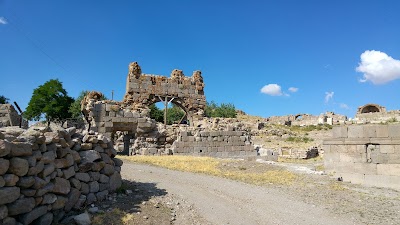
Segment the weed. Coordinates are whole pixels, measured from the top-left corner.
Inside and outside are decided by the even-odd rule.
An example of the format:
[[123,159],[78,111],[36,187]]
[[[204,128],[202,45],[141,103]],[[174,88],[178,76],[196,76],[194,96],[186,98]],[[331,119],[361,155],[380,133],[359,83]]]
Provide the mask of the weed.
[[133,223],[134,217],[131,213],[127,213],[117,208],[114,208],[114,209],[108,212],[106,212],[102,214],[98,214],[93,217],[92,222],[93,225],[111,224],[114,225],[126,225],[131,224],[132,221]]

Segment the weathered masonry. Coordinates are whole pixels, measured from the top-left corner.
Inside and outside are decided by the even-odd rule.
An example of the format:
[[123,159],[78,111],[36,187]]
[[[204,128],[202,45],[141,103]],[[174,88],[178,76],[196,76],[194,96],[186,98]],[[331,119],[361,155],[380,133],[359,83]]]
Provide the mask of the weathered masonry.
[[13,106],[14,105],[8,104],[0,104],[0,127],[17,126],[24,127],[22,128],[27,128],[28,124],[28,122],[22,118],[22,116],[18,114],[18,113]]
[[372,186],[385,187],[400,190],[400,124],[380,125],[370,125],[358,125],[334,127],[332,131],[333,137],[324,141],[324,154],[325,168],[328,173],[333,173],[337,177],[342,177],[344,181]]
[[387,111],[385,107],[375,104],[370,103],[365,105],[358,108],[357,113],[355,116],[355,121],[358,123],[378,123],[390,121],[399,121],[400,119],[400,110],[393,110]]
[[169,78],[162,76],[146,74],[141,74],[141,69],[137,62],[134,62],[129,65],[129,72],[127,78],[126,92],[123,103],[130,105],[140,106],[142,105],[149,106],[154,103],[162,101],[167,102],[171,102],[177,105],[185,111],[187,120],[192,124],[194,120],[198,120],[204,116],[204,110],[206,103],[204,92],[204,83],[201,75],[201,71],[194,71],[192,77],[186,77],[181,70],[174,69]]
[[[123,101],[102,100],[102,94],[94,91],[88,94],[81,103],[81,109],[92,131],[101,133],[110,138],[114,137],[124,143],[117,145],[117,149],[121,150],[126,154],[158,155],[169,154],[181,154],[202,155],[222,157],[256,156],[256,152],[250,140],[250,135],[240,128],[230,128],[219,126],[217,122],[210,122],[204,115],[206,101],[204,93],[204,82],[200,71],[194,71],[192,77],[184,77],[182,70],[173,70],[170,77],[142,74],[140,66],[135,62],[129,64],[129,70],[127,78],[126,92]],[[186,120],[186,124],[179,123],[172,126],[162,126],[150,117],[150,111],[149,106],[160,101],[166,103],[171,102],[180,107],[185,113],[181,121]]]
[[257,152],[254,149],[250,142],[249,137],[244,131],[199,131],[194,130],[192,131],[181,131],[178,136],[177,140],[173,143],[172,148],[173,154],[182,155],[196,155],[200,156],[223,157],[223,158],[230,157],[244,157],[257,156]]

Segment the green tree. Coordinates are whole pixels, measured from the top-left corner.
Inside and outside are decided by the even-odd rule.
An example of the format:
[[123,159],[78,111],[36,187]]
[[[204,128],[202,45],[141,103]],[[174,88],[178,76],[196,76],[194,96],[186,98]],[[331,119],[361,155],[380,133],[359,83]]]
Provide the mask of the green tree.
[[236,118],[236,110],[234,105],[230,103],[224,104],[226,103],[222,103],[221,105],[216,104],[214,101],[211,101],[211,103],[207,103],[205,110],[205,116],[208,117],[213,117],[232,118]]
[[[71,115],[71,118],[76,119],[80,119],[82,118],[81,109],[81,102],[85,96],[90,92],[86,90],[82,91],[81,91],[79,95],[70,106],[68,111]],[[108,99],[104,96],[99,99],[101,100],[106,100]]]
[[61,120],[72,117],[68,109],[75,99],[68,96],[67,92],[63,87],[61,82],[57,79],[52,79],[37,87],[39,88],[34,89],[33,94],[24,114],[25,117],[29,120],[34,120],[38,121],[43,115],[48,123],[48,124],[52,121],[57,120]]
[[[167,114],[167,124],[170,125],[174,123],[179,122],[182,117],[183,117],[184,113],[184,112],[180,107],[175,105],[176,104],[172,104],[172,107],[168,107]],[[157,122],[164,123],[164,109],[160,110],[155,104],[153,104],[149,106],[150,110],[150,118],[155,119]]]
[[149,108],[150,108],[150,118],[154,119],[158,122],[164,122],[164,116],[163,111],[158,108],[155,104],[151,104]]
[[172,104],[172,107],[168,108],[167,115],[167,124],[170,125],[175,123],[179,123],[181,119],[184,115],[184,111],[181,108],[174,104]]
[[2,95],[0,95],[0,104],[7,104],[9,99]]

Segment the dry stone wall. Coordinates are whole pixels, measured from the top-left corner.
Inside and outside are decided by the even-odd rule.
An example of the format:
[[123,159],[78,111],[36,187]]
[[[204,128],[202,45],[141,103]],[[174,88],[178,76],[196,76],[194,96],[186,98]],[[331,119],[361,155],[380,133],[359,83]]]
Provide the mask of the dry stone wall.
[[0,224],[39,224],[43,225],[56,223],[67,212],[73,209],[79,209],[88,204],[105,199],[109,193],[114,191],[121,186],[121,177],[120,172],[122,164],[121,160],[114,158],[116,154],[109,139],[100,134],[92,132],[77,133],[75,128],[64,129],[53,126],[52,132],[42,127],[31,128],[25,131],[18,128],[0,129]]
[[334,174],[337,177],[342,177],[343,180],[366,185],[392,188],[400,190],[400,124],[380,125],[368,124],[370,125],[358,125],[334,127],[332,131],[332,138],[324,140],[324,160],[326,172]]

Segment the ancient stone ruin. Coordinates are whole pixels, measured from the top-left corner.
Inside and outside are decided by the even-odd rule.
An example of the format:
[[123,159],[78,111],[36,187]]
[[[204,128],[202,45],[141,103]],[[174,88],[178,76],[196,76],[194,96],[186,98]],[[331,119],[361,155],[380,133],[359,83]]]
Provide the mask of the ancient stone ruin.
[[400,190],[400,124],[367,124],[365,125],[357,125],[334,127],[332,131],[332,138],[324,140],[324,159],[326,172],[333,174],[343,180],[371,186],[386,187]]
[[[211,121],[203,116],[206,103],[204,92],[204,82],[200,71],[195,71],[191,77],[185,77],[181,70],[173,70],[170,77],[156,75],[142,74],[139,64],[135,62],[130,64],[127,79],[126,91],[123,101],[100,100],[102,95],[98,92],[91,92],[82,101],[81,106],[90,130],[101,133],[114,140],[124,142],[120,146],[117,142],[117,149],[126,154],[160,155],[165,154],[185,154],[215,156],[225,157],[232,156],[255,156],[256,152],[252,146],[250,135],[239,128],[219,126],[217,120]],[[185,116],[180,120],[188,123],[170,126],[164,126],[151,119],[149,106],[160,101],[173,103],[178,106],[185,112]],[[202,141],[210,140],[209,144]]]
[[0,127],[16,126],[24,128],[27,128],[28,126],[28,122],[24,119],[23,119],[21,115],[18,114],[13,105],[9,104],[0,104]]
[[27,130],[16,127],[0,128],[0,224],[38,224],[43,225],[58,224],[65,214],[74,209],[80,209],[86,205],[103,200],[111,193],[121,186],[121,172],[122,161],[115,158],[116,152],[113,148],[112,142],[103,135],[90,131],[79,132],[74,128],[64,129],[51,124],[50,129],[46,127],[32,127]]
[[271,124],[291,125],[304,126],[312,125],[325,124],[333,125],[340,124],[344,124],[346,120],[347,122],[347,117],[343,115],[337,114],[333,112],[327,112],[318,116],[309,114],[298,114],[294,115],[278,116],[272,116],[266,119],[266,123]]
[[358,109],[354,119],[357,123],[375,123],[400,121],[400,110],[395,110],[387,111],[385,107],[376,104],[372,104],[370,103],[363,106],[360,106]]

